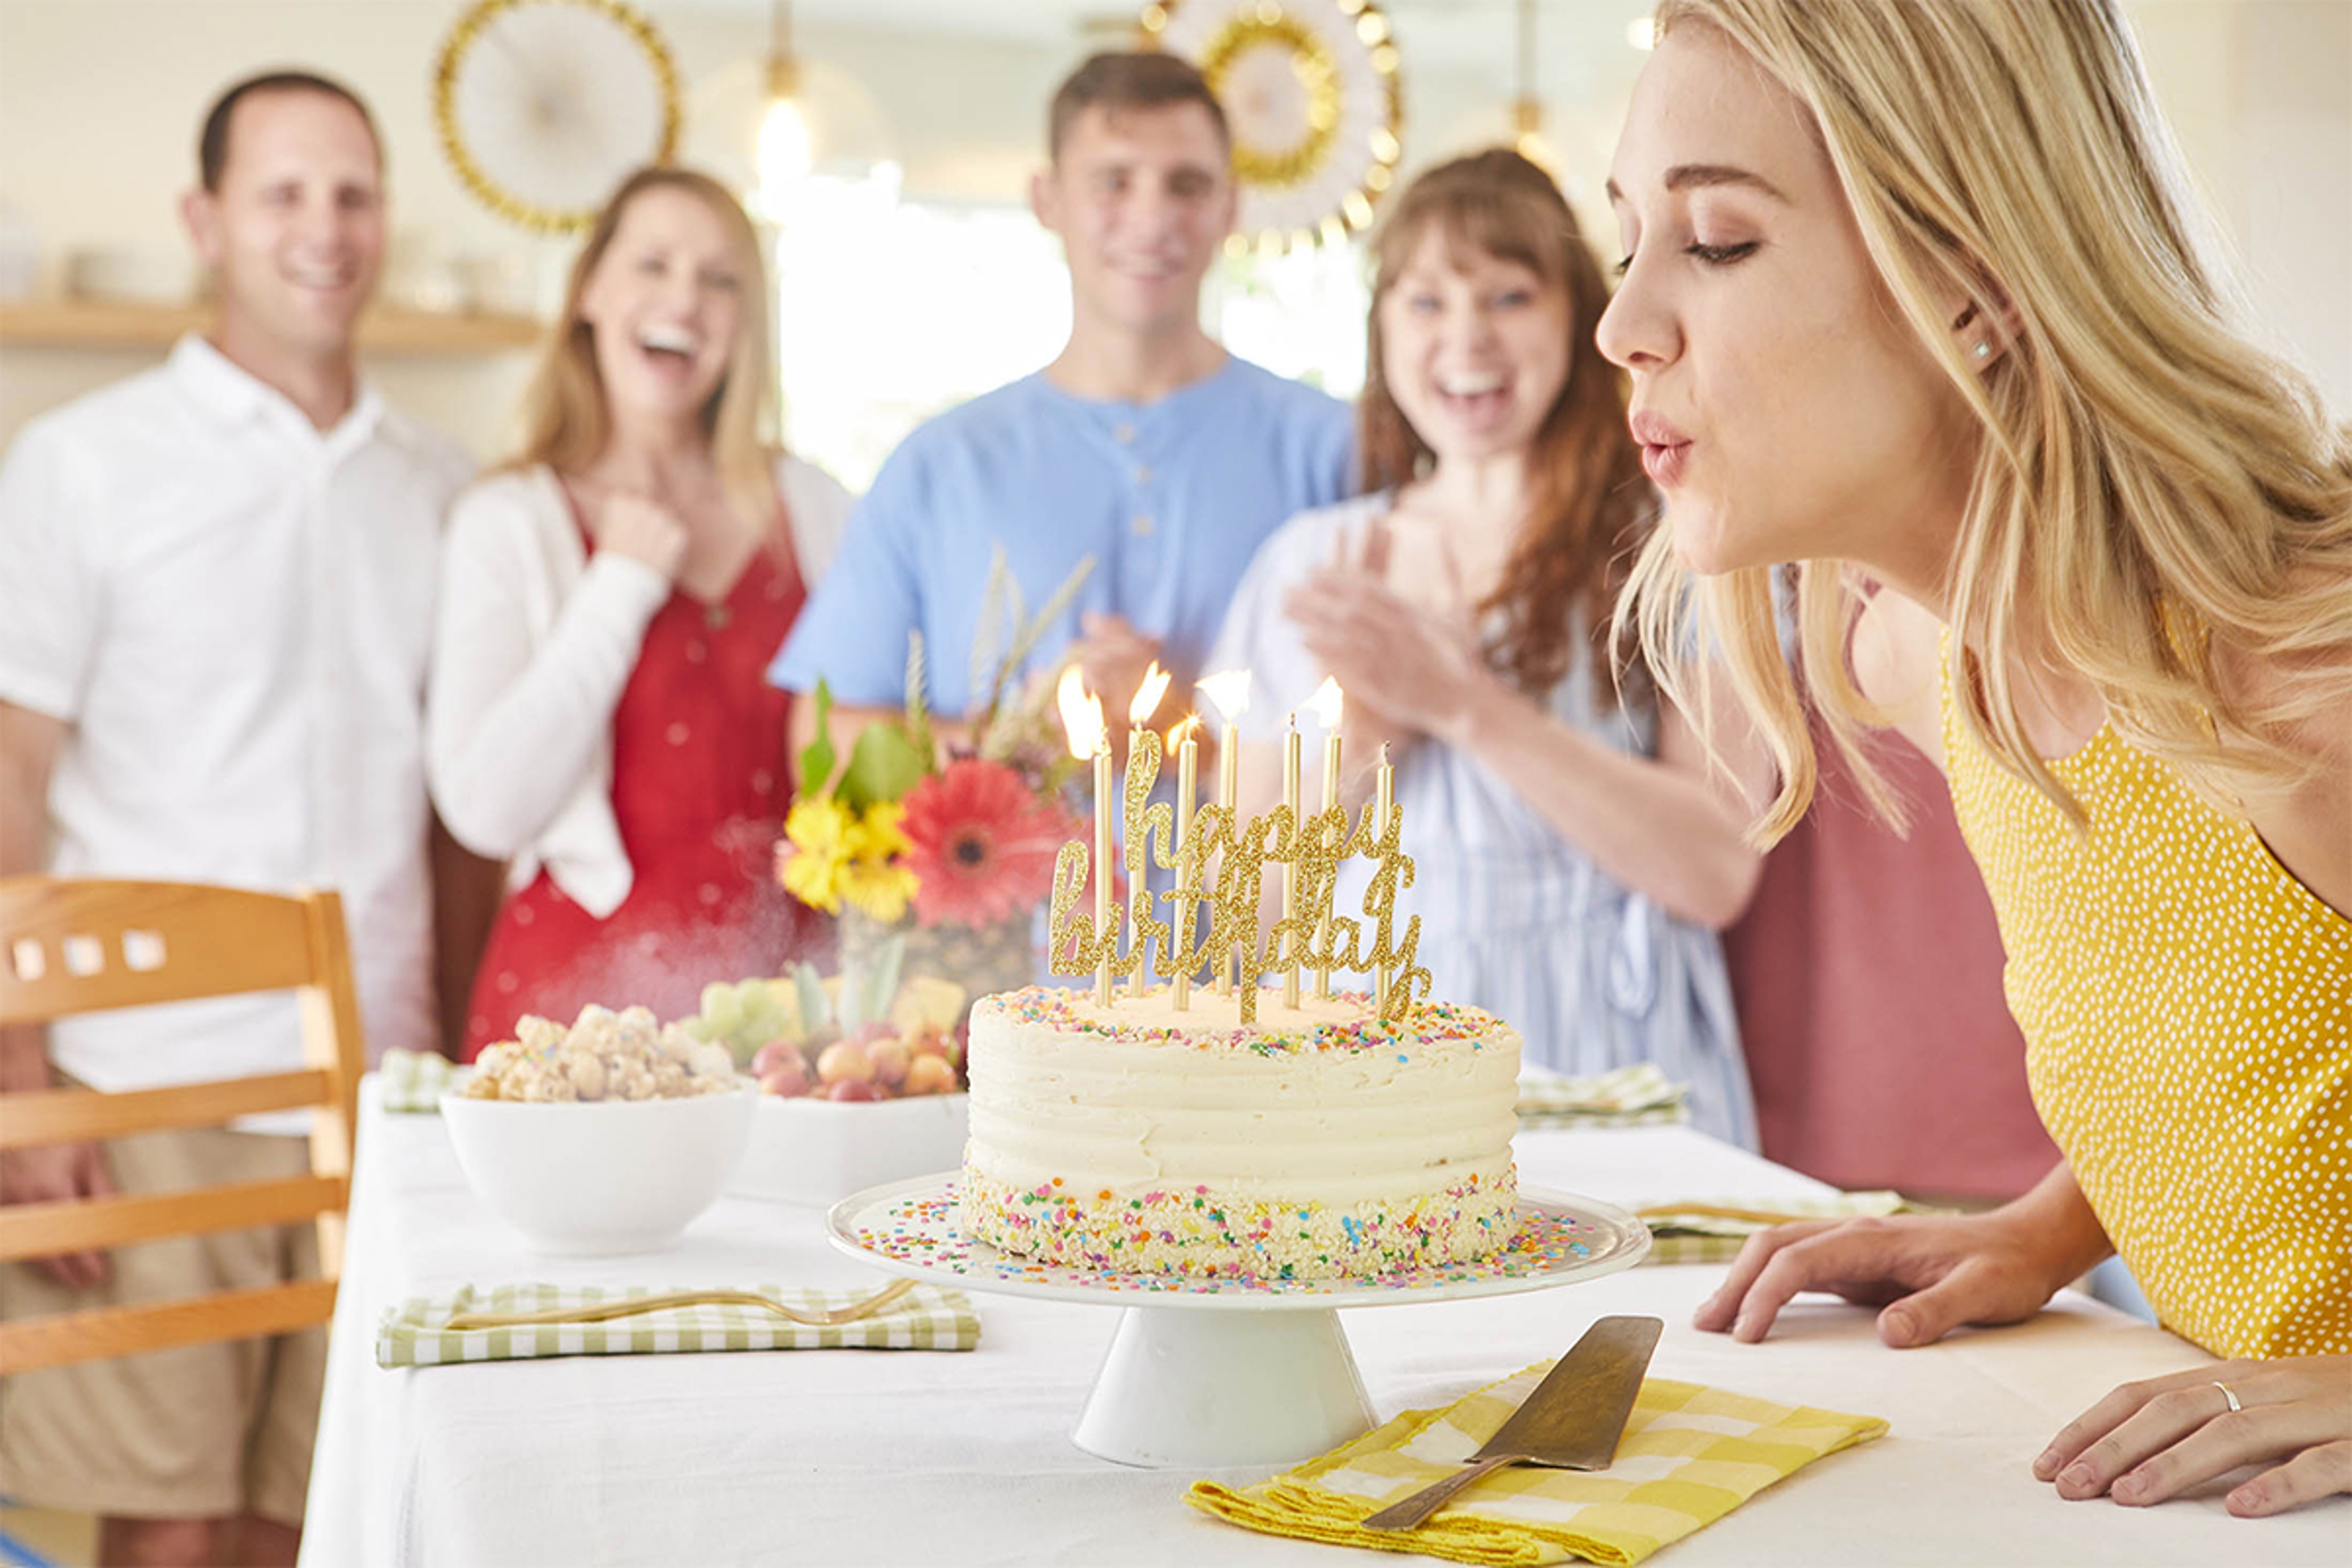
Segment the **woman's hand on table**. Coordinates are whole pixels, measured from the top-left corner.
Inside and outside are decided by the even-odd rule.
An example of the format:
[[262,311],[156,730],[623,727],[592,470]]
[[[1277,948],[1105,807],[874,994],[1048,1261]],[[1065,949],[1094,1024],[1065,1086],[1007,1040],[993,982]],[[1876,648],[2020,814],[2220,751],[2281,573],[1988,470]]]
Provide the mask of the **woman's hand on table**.
[[2272,1467],[2230,1491],[2226,1506],[2236,1516],[2255,1517],[2276,1513],[2331,1494],[2352,1492],[2352,1355],[2233,1361],[2119,1387],[2061,1431],[2032,1468],[2038,1479],[2054,1480],[2059,1496],[2074,1500],[2106,1495],[2127,1506],[2149,1506],[2248,1464]]
[[2008,1324],[2033,1315],[2073,1274],[2053,1262],[2047,1241],[2032,1226],[2003,1211],[1964,1216],[1906,1215],[1804,1222],[1779,1226],[1749,1237],[1722,1286],[1696,1310],[1694,1325],[1751,1343],[1764,1339],[1781,1309],[1801,1291],[1826,1291],[1855,1303],[1883,1307],[1876,1322],[1881,1340],[1896,1349],[1926,1345],[1964,1324]]

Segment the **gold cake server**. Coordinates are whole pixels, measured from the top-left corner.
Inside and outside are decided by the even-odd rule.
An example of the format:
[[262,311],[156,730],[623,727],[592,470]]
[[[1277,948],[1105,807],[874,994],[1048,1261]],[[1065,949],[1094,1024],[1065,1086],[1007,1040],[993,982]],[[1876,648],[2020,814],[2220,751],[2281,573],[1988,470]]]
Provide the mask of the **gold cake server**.
[[1365,1528],[1381,1531],[1405,1531],[1418,1526],[1455,1493],[1498,1468],[1521,1462],[1580,1470],[1604,1469],[1611,1464],[1664,1326],[1661,1319],[1612,1315],[1598,1320],[1461,1470],[1365,1519]]

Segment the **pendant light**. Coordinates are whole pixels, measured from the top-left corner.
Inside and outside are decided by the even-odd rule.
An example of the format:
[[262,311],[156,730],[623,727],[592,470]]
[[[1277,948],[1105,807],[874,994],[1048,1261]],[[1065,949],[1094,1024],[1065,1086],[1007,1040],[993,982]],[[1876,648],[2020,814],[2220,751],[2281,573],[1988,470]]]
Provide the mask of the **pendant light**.
[[800,98],[800,68],[791,48],[791,0],[772,0],[771,48],[767,61],[766,95],[758,130],[755,160],[756,187],[752,204],[761,216],[781,222],[793,187],[807,177],[814,167],[814,147],[807,117]]

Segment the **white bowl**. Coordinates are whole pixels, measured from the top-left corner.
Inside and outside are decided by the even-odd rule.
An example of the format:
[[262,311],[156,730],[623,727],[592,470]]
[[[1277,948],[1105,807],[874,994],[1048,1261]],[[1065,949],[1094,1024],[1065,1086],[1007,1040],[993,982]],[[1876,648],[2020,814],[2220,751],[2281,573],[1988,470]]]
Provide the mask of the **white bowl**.
[[568,1256],[611,1256],[656,1251],[670,1246],[725,1188],[744,1157],[760,1095],[747,1079],[736,1092],[685,1099],[549,1103],[477,1100],[448,1092],[438,1101],[459,1163],[477,1199],[540,1251]]
[[877,1101],[839,1102],[818,1099],[760,1096],[749,1149],[728,1191],[785,1203],[826,1205],[874,1185],[960,1168],[968,1132],[969,1094],[959,1092]]

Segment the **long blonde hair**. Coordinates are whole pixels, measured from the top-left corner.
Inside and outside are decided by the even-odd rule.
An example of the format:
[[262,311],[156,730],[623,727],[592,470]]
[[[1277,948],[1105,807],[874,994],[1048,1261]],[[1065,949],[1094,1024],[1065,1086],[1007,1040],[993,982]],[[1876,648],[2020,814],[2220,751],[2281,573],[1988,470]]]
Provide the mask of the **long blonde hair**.
[[[1549,175],[1513,150],[1499,148],[1453,160],[1420,174],[1403,192],[1371,242],[1374,279],[1368,330],[1368,380],[1359,405],[1359,461],[1366,492],[1399,488],[1417,478],[1434,453],[1405,417],[1386,381],[1381,305],[1428,235],[1519,264],[1566,297],[1572,341],[1568,375],[1532,442],[1528,518],[1494,591],[1477,609],[1503,623],[1486,658],[1523,689],[1539,694],[1554,688],[1570,666],[1579,632],[1592,644],[1595,689],[1605,705],[1619,700],[1611,682],[1612,606],[1655,509],[1627,425],[1625,379],[1599,352],[1593,329],[1609,301],[1608,286],[1571,211]],[[1637,648],[1617,649],[1619,687],[1638,700],[1647,700]]]
[[[1808,108],[1887,295],[1977,419],[1980,447],[1947,582],[1951,687],[1968,733],[2081,822],[2080,807],[2035,753],[2018,716],[2011,665],[2028,640],[2039,640],[2097,689],[2117,731],[2219,802],[2307,775],[2312,763],[2286,737],[2343,692],[2333,674],[2236,693],[2218,675],[2215,642],[2282,670],[2352,647],[2352,433],[2332,426],[2308,379],[2245,341],[2233,282],[2158,110],[2129,30],[2111,0],[1662,0],[1658,34],[1699,22],[1721,30]],[[1802,700],[1777,641],[1769,568],[1693,581],[1662,530],[1639,561],[1618,607],[1636,622],[1657,682],[1688,711],[1705,714],[1706,668],[1682,660],[1694,615],[1714,635],[1727,675],[1780,765],[1781,789],[1754,832],[1774,841],[1803,815],[1816,779]],[[1884,814],[1901,815],[1861,745],[1864,729],[1886,721],[1853,686],[1844,646],[1859,601],[1840,563],[1798,564],[1801,667],[1833,742]],[[1966,361],[1937,300],[1962,294],[2005,348],[1988,370]]]
[[576,473],[597,459],[610,437],[610,416],[595,354],[593,329],[581,314],[583,294],[611,244],[629,205],[646,191],[681,190],[703,202],[719,219],[736,247],[742,282],[738,328],[727,375],[702,408],[700,423],[725,492],[746,517],[764,521],[776,515],[778,502],[772,473],[776,394],[772,368],[768,291],[758,237],[740,205],[723,185],[704,174],[676,166],[647,166],[630,174],[604,204],[570,269],[563,304],[541,353],[522,406],[523,439],[509,467],[548,466],[559,473]]

